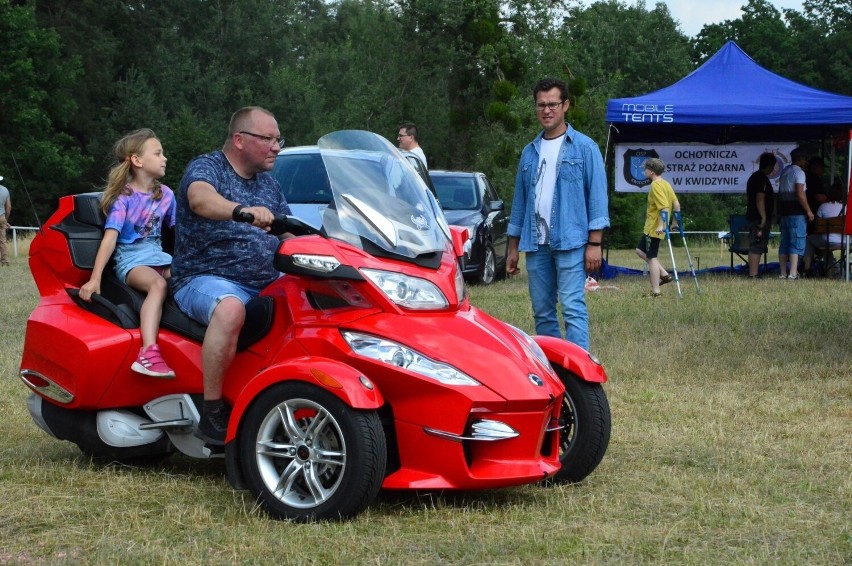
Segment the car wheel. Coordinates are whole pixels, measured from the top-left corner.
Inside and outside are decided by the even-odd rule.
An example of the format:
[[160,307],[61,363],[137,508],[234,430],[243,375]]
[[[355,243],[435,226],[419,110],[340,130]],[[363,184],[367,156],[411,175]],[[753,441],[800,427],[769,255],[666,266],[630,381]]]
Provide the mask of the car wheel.
[[609,443],[611,428],[611,413],[606,395],[601,384],[586,382],[563,368],[557,367],[557,373],[565,387],[560,418],[559,456],[562,466],[553,479],[559,482],[579,482],[589,475],[601,462]]
[[376,412],[355,410],[330,393],[306,383],[288,382],[275,385],[259,396],[251,405],[239,432],[240,450],[245,476],[250,490],[264,509],[274,517],[299,521],[341,519],[356,515],[375,499],[384,477],[387,454],[384,433]]
[[478,282],[483,285],[489,285],[494,282],[496,275],[496,258],[493,247],[490,243],[486,245],[485,252],[481,269],[479,275]]
[[502,259],[503,257],[502,263],[496,261],[495,257],[495,262],[497,265],[495,276],[495,280],[504,280],[507,276],[507,270],[508,248],[508,242],[503,251]]

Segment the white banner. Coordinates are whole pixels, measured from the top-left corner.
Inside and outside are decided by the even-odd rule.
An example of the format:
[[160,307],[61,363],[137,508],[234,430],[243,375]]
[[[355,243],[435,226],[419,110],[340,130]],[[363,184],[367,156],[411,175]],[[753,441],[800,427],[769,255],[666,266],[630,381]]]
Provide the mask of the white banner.
[[673,187],[676,193],[745,193],[747,180],[758,167],[759,157],[764,151],[776,155],[777,165],[770,178],[775,185],[782,168],[790,162],[789,153],[798,146],[793,142],[775,142],[741,143],[725,145],[714,145],[695,143],[665,143],[638,142],[627,144],[615,144],[615,192],[645,192],[650,182],[644,176],[643,162],[648,158],[657,157],[667,165],[663,176]]

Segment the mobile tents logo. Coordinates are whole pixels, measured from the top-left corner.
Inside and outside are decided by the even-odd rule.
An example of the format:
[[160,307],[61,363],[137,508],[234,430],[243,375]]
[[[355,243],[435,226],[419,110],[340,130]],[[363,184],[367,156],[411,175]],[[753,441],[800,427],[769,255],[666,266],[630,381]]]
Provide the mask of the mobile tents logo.
[[625,151],[624,156],[623,178],[629,184],[642,188],[650,184],[652,182],[644,176],[644,164],[647,159],[652,158],[659,158],[657,151],[653,149],[644,149],[638,148],[636,149],[629,149]]

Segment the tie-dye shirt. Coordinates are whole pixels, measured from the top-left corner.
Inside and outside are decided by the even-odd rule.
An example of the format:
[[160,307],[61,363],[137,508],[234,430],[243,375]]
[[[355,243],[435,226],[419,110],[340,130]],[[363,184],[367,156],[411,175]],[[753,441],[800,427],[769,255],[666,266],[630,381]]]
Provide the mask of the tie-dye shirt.
[[120,194],[112,206],[106,219],[105,228],[115,229],[118,233],[117,244],[131,244],[148,237],[159,239],[162,233],[162,226],[173,227],[175,223],[175,215],[176,205],[173,191],[168,187],[162,184],[162,197],[158,200],[154,200],[151,193],[138,192],[128,185],[131,194]]

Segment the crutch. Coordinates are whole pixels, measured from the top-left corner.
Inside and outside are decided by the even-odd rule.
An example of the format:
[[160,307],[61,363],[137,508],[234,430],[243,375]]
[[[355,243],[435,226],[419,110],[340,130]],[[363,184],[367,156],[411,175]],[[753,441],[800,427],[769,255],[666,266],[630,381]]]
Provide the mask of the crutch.
[[676,210],[673,214],[678,224],[678,227],[688,259],[690,269],[695,283],[697,294],[700,295],[700,289],[698,279],[688,247],[683,225],[682,212]]
[[678,273],[675,262],[669,227],[668,214],[667,210],[660,211],[660,215],[665,229],[665,236],[669,249],[672,262],[672,269],[676,285],[679,299],[683,297],[682,291],[680,286]]

